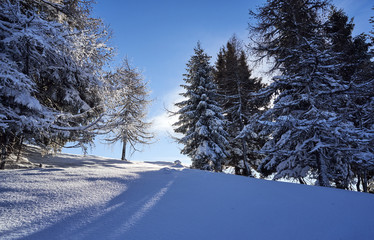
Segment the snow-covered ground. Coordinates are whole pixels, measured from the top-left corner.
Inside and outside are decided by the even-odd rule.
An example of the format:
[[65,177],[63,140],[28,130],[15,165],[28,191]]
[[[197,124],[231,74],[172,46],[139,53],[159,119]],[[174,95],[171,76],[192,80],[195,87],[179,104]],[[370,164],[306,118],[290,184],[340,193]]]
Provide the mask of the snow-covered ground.
[[119,160],[88,156],[62,154],[55,157],[41,158],[34,154],[33,158],[44,164],[42,168],[35,169],[5,170],[0,172],[0,239],[118,239],[135,240],[168,239],[176,240],[191,239],[273,239],[321,240],[350,239],[364,240],[374,239],[374,195],[347,191],[254,179],[237,176],[185,169],[166,162],[148,163],[133,162],[126,163]]

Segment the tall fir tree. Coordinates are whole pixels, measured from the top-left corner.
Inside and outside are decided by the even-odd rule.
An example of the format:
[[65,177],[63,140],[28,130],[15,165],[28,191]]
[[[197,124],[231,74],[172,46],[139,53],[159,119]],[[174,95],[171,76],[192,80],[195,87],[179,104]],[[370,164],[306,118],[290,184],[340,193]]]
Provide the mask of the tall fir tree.
[[[344,116],[344,118],[352,123],[351,127],[346,131],[351,135],[346,139],[348,148],[344,151],[344,158],[349,159],[350,165],[349,178],[345,178],[337,177],[334,181],[336,185],[341,188],[348,188],[354,177],[357,177],[358,183],[362,182],[363,190],[367,192],[367,179],[374,174],[373,169],[374,150],[373,143],[374,136],[370,134],[373,121],[370,112],[374,112],[372,101],[374,96],[373,85],[373,64],[370,60],[372,56],[369,50],[369,45],[365,34],[361,34],[355,37],[351,36],[354,28],[353,20],[348,21],[348,18],[343,11],[332,8],[328,19],[325,24],[325,30],[330,49],[335,53],[338,66],[330,70],[342,76],[342,83],[348,86],[346,91],[336,93],[341,101],[335,111]],[[359,183],[357,189],[360,190]]]
[[181,95],[187,99],[175,105],[181,109],[177,113],[180,119],[174,124],[175,132],[183,134],[183,137],[179,139],[179,143],[185,145],[181,152],[191,158],[193,168],[208,170],[222,171],[222,160],[227,157],[226,147],[228,144],[227,137],[227,133],[224,128],[224,118],[222,114],[222,110],[217,101],[217,96],[215,84],[213,82],[213,70],[210,64],[210,58],[203,50],[198,42],[197,46],[194,50],[195,54],[192,56],[187,65],[187,72],[184,76],[184,80],[186,84],[181,86],[186,90]]
[[269,140],[261,150],[265,155],[259,169],[265,176],[275,173],[274,178],[293,178],[303,182],[303,178],[308,176],[316,178],[316,184],[322,186],[330,186],[335,179],[349,177],[349,159],[346,158],[345,151],[348,145],[346,139],[350,136],[346,130],[353,130],[352,123],[336,110],[340,107],[344,97],[341,93],[347,91],[349,87],[344,82],[342,76],[330,70],[340,66],[337,55],[326,43],[321,15],[328,5],[328,1],[318,0],[271,0],[258,9],[258,13],[251,13],[258,19],[259,24],[250,28],[259,35],[257,45],[253,48],[260,58],[268,57],[275,59],[273,70],[278,70],[281,74],[273,78],[274,82],[261,93],[266,96],[275,96],[274,106],[268,110],[254,123],[248,129],[247,134],[254,133],[267,136]]
[[264,86],[260,80],[251,76],[251,71],[248,66],[246,55],[239,42],[235,36],[228,41],[225,48],[221,49],[218,55],[215,70],[215,76],[214,80],[217,86],[218,96],[218,100],[223,109],[224,115],[228,125],[229,141],[230,158],[226,160],[226,165],[235,167],[235,173],[239,175],[251,176],[251,169],[250,165],[254,165],[255,156],[254,151],[257,147],[255,141],[248,141],[248,139],[239,137],[240,133],[248,122],[251,116],[255,113],[259,111],[260,106],[252,100],[251,93],[257,92]]

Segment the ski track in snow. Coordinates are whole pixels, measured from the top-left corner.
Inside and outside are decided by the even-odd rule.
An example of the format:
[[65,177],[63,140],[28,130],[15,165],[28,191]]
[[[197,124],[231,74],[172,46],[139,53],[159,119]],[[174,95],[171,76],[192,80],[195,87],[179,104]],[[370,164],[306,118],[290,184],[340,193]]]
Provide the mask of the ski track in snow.
[[303,239],[308,240],[319,239],[349,239],[371,240],[374,235],[374,224],[372,220],[374,209],[374,195],[341,190],[275,182],[173,167],[171,163],[162,162],[152,163],[128,163],[117,160],[90,156],[86,157],[75,155],[62,154],[55,157],[39,159],[44,165],[52,164],[53,168],[18,170],[6,170],[0,172],[0,239],[137,239],[267,239]]
[[[0,172],[0,239],[15,239],[19,238],[32,239],[90,239],[94,236],[99,237],[93,239],[105,239],[99,233],[106,229],[111,229],[110,233],[117,236],[133,227],[162,197],[173,182],[174,174],[163,165],[146,163],[127,163],[117,160],[94,157],[85,157],[66,154],[61,157],[45,158],[39,161],[46,165],[54,165],[53,168],[18,170],[8,170]],[[142,186],[155,177],[150,186]],[[156,170],[167,177],[157,177]],[[104,231],[106,235],[109,231]]]
[[[170,181],[169,183],[156,194],[140,209],[128,219],[126,223],[125,223],[123,232],[125,232],[129,230],[134,226],[135,226],[138,221],[154,206],[156,205],[159,200],[163,197],[168,190],[168,189],[173,182],[174,181]],[[115,234],[119,237],[122,232]]]

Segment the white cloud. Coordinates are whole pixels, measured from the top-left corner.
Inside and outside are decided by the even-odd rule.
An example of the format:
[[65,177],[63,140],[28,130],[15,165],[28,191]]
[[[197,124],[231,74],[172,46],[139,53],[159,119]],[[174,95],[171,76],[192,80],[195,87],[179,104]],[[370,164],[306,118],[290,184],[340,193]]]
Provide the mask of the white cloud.
[[178,120],[178,116],[176,115],[171,115],[170,112],[175,112],[179,109],[174,104],[183,100],[183,97],[179,95],[183,89],[179,88],[175,89],[164,96],[162,100],[165,107],[164,111],[160,114],[153,117],[149,120],[152,122],[151,132],[152,131],[157,134],[164,134],[166,133],[175,135],[173,129],[172,125]]
[[152,131],[157,133],[168,132],[170,133],[173,132],[172,124],[177,120],[176,116],[172,116],[172,117],[166,112],[156,116],[151,119],[152,125],[151,129]]

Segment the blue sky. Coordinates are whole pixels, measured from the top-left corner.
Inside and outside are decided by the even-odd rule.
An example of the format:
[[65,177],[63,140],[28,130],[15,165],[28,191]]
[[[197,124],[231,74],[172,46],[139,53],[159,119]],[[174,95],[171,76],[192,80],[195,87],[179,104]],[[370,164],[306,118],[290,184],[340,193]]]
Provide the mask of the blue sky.
[[[149,119],[154,121],[153,130],[157,136],[154,144],[142,147],[143,151],[134,154],[128,159],[144,161],[173,161],[178,159],[189,163],[188,157],[180,154],[180,147],[169,137],[172,132],[170,124],[174,119],[168,119],[164,108],[172,109],[173,105],[178,99],[178,94],[182,89],[178,86],[183,83],[183,75],[188,61],[198,40],[207,53],[213,57],[211,62],[214,63],[216,54],[232,35],[236,34],[245,44],[249,42],[248,37],[249,9],[254,9],[267,1],[263,0],[190,0],[186,1],[168,0],[96,0],[93,11],[94,16],[103,19],[104,23],[110,26],[113,32],[111,43],[117,50],[116,63],[127,56],[134,66],[142,70],[151,91],[150,97],[153,101],[149,109]],[[355,33],[368,32],[371,28],[369,18],[374,15],[374,2],[370,0],[336,0],[332,2],[339,8],[343,8],[350,17],[354,17]],[[96,147],[88,153],[107,157],[121,158],[121,144],[105,145],[96,140]],[[81,154],[79,149],[63,151]]]

